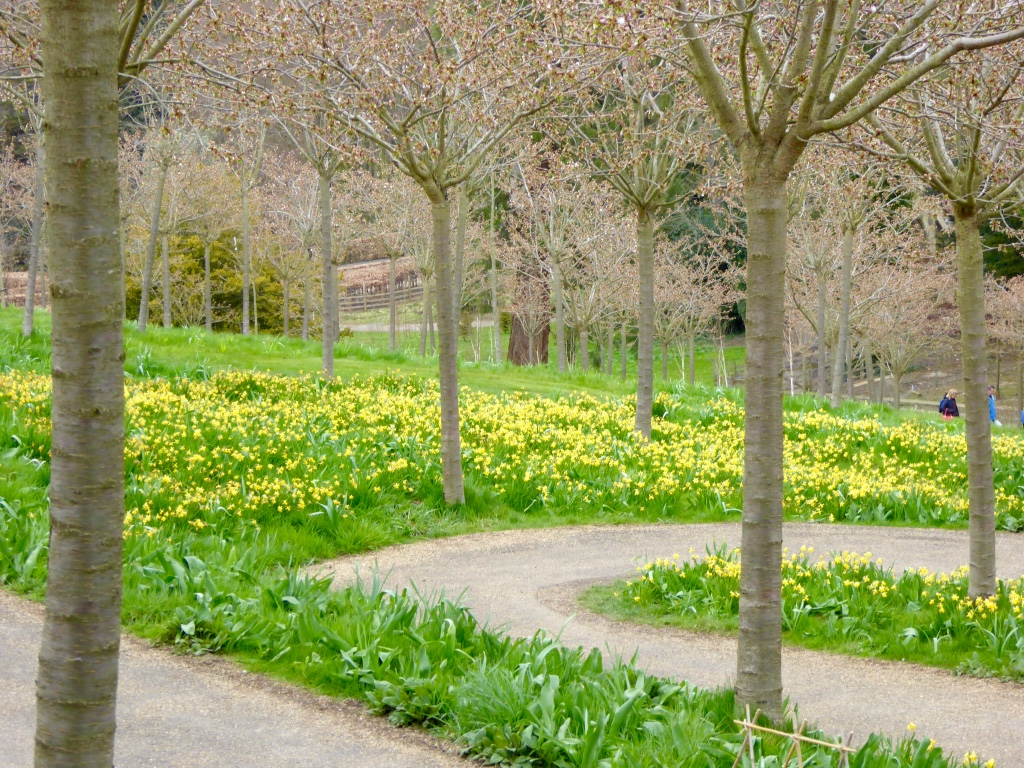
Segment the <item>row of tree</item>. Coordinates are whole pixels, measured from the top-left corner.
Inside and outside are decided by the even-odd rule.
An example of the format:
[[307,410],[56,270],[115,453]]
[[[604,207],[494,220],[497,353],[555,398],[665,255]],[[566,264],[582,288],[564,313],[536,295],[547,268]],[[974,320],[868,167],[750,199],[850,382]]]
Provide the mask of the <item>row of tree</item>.
[[[786,0],[691,3],[686,0],[576,4],[457,0],[277,0],[236,8],[202,0],[122,3],[15,0],[0,10],[0,81],[42,124],[54,326],[54,446],[48,617],[41,656],[39,764],[54,764],[71,737],[96,744],[96,764],[110,764],[102,750],[113,722],[112,672],[116,667],[120,524],[123,508],[123,394],[120,365],[123,294],[116,279],[126,264],[117,235],[131,206],[118,204],[118,117],[155,109],[171,143],[170,120],[193,120],[233,138],[217,145],[238,190],[242,332],[252,328],[253,198],[263,172],[268,131],[281,132],[315,181],[319,236],[324,374],[332,375],[337,323],[337,232],[347,232],[343,196],[363,197],[355,179],[392,167],[417,192],[418,205],[372,209],[408,221],[429,210],[431,268],[437,312],[444,492],[447,503],[463,504],[457,363],[460,296],[471,201],[504,168],[519,182],[505,186],[527,223],[502,222],[513,260],[521,259],[525,293],[553,290],[559,363],[565,353],[566,295],[590,284],[569,274],[590,247],[559,222],[558,206],[589,183],[601,184],[631,218],[630,230],[601,232],[595,247],[625,255],[637,296],[637,432],[651,434],[658,218],[685,200],[717,199],[738,212],[745,251],[746,428],[737,701],[775,716],[781,713],[782,390],[786,355],[786,302],[807,304],[795,275],[787,292],[787,253],[806,250],[821,272],[812,231],[832,215],[842,237],[834,380],[844,377],[869,279],[855,279],[857,240],[877,228],[871,209],[885,192],[863,158],[905,171],[954,223],[956,300],[962,348],[970,488],[971,595],[987,595],[995,590],[994,505],[990,431],[986,415],[987,335],[981,229],[1019,203],[1024,164],[1019,126],[1024,10],[1018,2]],[[861,154],[843,179],[864,188],[849,208],[794,195],[800,164],[827,137]],[[172,159],[159,161],[142,273],[139,322],[145,326]],[[81,658],[91,659],[95,710],[60,672]],[[912,251],[909,228],[896,226],[886,254]],[[707,238],[713,252],[734,248],[728,224]],[[164,313],[171,311],[171,277],[164,271]],[[942,288],[937,267],[923,278],[939,296]],[[562,167],[580,168],[583,181],[565,182]],[[815,301],[818,341],[828,324]],[[877,281],[893,287],[905,279],[898,271]],[[606,227],[621,227],[620,216],[599,216]],[[204,288],[205,316],[212,317],[211,290]],[[96,595],[108,596],[110,605],[94,611]],[[82,546],[100,534],[104,547]],[[892,327],[920,322],[903,315]],[[66,734],[51,723],[74,722]],[[404,231],[389,223],[385,237]]]

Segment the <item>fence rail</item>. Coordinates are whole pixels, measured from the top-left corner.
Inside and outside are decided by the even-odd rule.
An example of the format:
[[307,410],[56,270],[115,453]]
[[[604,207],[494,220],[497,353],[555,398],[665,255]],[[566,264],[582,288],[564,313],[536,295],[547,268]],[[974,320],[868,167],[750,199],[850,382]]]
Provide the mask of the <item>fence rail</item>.
[[[349,294],[339,296],[339,310],[343,313],[361,312],[387,308],[390,304],[388,292],[372,294]],[[401,305],[422,299],[423,295],[423,285],[417,285],[398,289],[396,293],[396,304]]]

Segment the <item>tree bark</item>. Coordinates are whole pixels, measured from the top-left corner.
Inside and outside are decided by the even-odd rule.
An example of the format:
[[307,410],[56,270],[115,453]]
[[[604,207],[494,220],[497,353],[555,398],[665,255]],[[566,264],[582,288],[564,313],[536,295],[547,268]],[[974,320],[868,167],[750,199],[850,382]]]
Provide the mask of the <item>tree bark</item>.
[[461,315],[464,275],[465,241],[469,209],[469,198],[466,183],[459,186],[458,208],[457,213],[455,258],[453,274],[453,306],[456,328]]
[[588,372],[590,367],[589,342],[589,329],[583,326],[579,331],[580,359],[581,363],[581,367],[584,372]]
[[493,331],[494,363],[500,363],[502,358],[501,345],[500,313],[498,301],[498,281],[496,247],[495,212],[495,192],[493,174],[491,174],[491,205],[490,209],[491,239],[490,259],[491,301],[493,320]]
[[817,397],[824,397],[826,393],[826,335],[825,331],[826,311],[825,280],[822,273],[816,273],[817,282]]
[[961,330],[961,349],[966,409],[964,413],[969,487],[970,597],[994,595],[996,588],[995,557],[995,502],[990,420],[988,416],[985,301],[983,253],[978,212],[969,206],[954,202],[958,293],[957,298]]
[[552,258],[552,294],[555,312],[555,328],[557,363],[559,373],[565,373],[567,368],[566,341],[563,290],[563,279],[561,269],[557,259]]
[[145,262],[143,270],[138,326],[142,333],[147,329],[150,312],[150,296],[152,289],[152,276],[154,267],[157,241],[159,233],[161,208],[169,167],[169,163],[161,163],[150,223],[150,232]]
[[901,407],[901,388],[902,374],[892,373],[893,389],[893,407],[898,411]]
[[36,768],[109,768],[113,762],[122,580],[122,535],[124,512],[124,354],[118,278],[118,93],[117,84],[118,6],[106,0],[42,0],[41,37],[44,75],[47,199],[52,288],[52,444],[50,474],[50,530],[45,617],[38,659],[35,762]]
[[212,332],[213,319],[212,318],[212,297],[211,274],[211,258],[212,242],[207,242],[204,246],[204,305],[205,325],[207,332]]
[[450,238],[450,203],[441,193],[432,200],[432,242],[436,268],[438,317],[442,471],[445,502],[460,505],[465,503],[459,425],[458,348],[458,319],[454,312],[454,274]]
[[45,152],[43,135],[37,133],[36,152],[36,172],[31,230],[30,253],[22,329],[23,337],[31,336],[34,328],[34,316],[36,285],[41,257],[42,224],[45,193]]
[[250,331],[250,304],[249,304],[251,260],[250,225],[249,194],[248,182],[246,177],[244,168],[240,177],[240,182],[242,214],[242,239],[243,243],[242,264],[242,335],[248,335]]
[[435,334],[436,327],[433,315],[434,305],[436,299],[432,298],[430,303],[426,305],[427,326],[429,338],[429,350],[431,355],[436,354],[437,346]]
[[[628,325],[624,318],[620,326],[620,379],[625,381],[627,376],[627,359],[628,337]],[[653,375],[653,355],[652,357],[652,377]]]
[[[118,252],[120,264],[120,282],[121,304],[121,314],[123,320],[127,320],[126,312],[127,298],[127,279],[125,249],[125,231],[123,221],[120,221],[118,229]],[[120,208],[120,198],[119,200],[119,210]]]
[[283,299],[283,335],[287,338],[290,334],[290,282],[287,278],[282,281]]
[[695,334],[690,334],[688,337],[688,370],[687,372],[689,384],[691,385],[695,384]]
[[162,321],[163,327],[168,328],[172,326],[171,307],[170,269],[169,260],[169,239],[166,233],[162,235],[161,242],[162,286]]
[[1017,366],[1017,410],[1018,414],[1024,413],[1024,360],[1018,359]]
[[397,273],[397,256],[390,256],[389,263],[389,351],[395,352],[397,344],[397,299],[396,295]]
[[312,273],[312,252],[311,248],[308,252],[304,273],[302,329],[301,334],[303,340],[308,341],[309,335]]
[[782,714],[781,643],[781,588],[783,465],[782,379],[783,371],[784,288],[786,252],[787,201],[784,181],[746,181],[745,204],[748,220],[747,303],[747,352],[745,402],[746,409],[741,552],[744,561],[741,576],[736,691],[737,706],[760,710],[774,720]]
[[637,406],[635,428],[644,437],[649,439],[651,435],[654,373],[653,365],[654,321],[655,310],[654,297],[654,221],[650,211],[642,208],[637,210],[637,243],[639,290],[639,306],[637,356]]
[[425,357],[427,349],[428,328],[428,324],[431,320],[429,311],[431,299],[430,292],[430,280],[424,277],[423,294],[423,303],[421,324],[420,353],[420,357]]
[[5,258],[6,240],[2,232],[0,232],[0,307],[8,307],[9,301],[6,274]]
[[332,243],[332,201],[331,178],[322,172],[319,176],[319,198],[321,217],[321,223],[323,300],[322,325],[322,364],[324,376],[331,379],[334,375],[334,346],[337,335],[336,325],[338,320],[337,297],[337,268],[334,262]]
[[849,225],[844,228],[843,236],[841,278],[841,292],[838,341],[834,360],[831,402],[832,407],[837,407],[841,404],[844,367],[848,358],[850,311],[852,288],[852,261],[855,230]]

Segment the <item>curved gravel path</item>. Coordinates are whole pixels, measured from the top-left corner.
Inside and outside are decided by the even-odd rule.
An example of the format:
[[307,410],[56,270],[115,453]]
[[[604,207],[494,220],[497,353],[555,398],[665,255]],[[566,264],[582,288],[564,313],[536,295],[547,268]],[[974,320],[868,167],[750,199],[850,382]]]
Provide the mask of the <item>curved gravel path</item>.
[[[615,622],[580,610],[575,597],[589,585],[628,576],[640,557],[686,556],[690,546],[702,553],[707,543],[739,544],[739,524],[698,524],[555,528],[479,534],[393,547],[364,556],[343,558],[317,567],[332,574],[339,585],[352,582],[358,569],[379,568],[393,588],[413,582],[420,590],[462,597],[478,616],[517,635],[529,635],[541,628],[559,634],[565,644],[605,648],[625,656],[638,651],[639,664],[651,672],[707,686],[729,685],[734,672],[735,639]],[[909,722],[957,756],[970,749],[996,759],[1001,768],[1024,767],[1024,685],[956,676],[945,670],[786,648],[783,665],[785,694],[800,706],[800,714],[835,734],[854,732],[855,739],[877,731],[902,736]],[[786,523],[784,544],[794,551],[806,544],[820,553],[845,550],[874,554],[898,569],[923,566],[935,571],[950,571],[967,561],[967,532]],[[1024,574],[1024,536],[1009,534],[997,537],[999,577],[1012,579]]]
[[[126,635],[122,636],[115,755],[115,765],[172,768],[369,768],[465,768],[471,764],[457,756],[457,748],[414,728],[400,729],[390,726],[385,719],[368,714],[361,704],[316,694],[257,674],[248,674],[238,665],[221,657],[181,657]],[[23,768],[32,764],[35,718],[35,677],[43,608],[0,590],[0,768]]]

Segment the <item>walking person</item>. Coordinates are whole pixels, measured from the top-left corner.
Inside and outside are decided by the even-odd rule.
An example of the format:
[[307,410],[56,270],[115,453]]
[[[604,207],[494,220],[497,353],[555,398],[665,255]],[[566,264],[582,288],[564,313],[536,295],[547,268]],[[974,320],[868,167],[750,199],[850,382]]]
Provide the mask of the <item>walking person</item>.
[[939,413],[946,419],[959,418],[959,410],[956,402],[957,390],[951,389],[946,394],[939,403]]
[[1000,421],[997,419],[996,402],[995,404],[996,388],[991,385],[988,388],[988,404],[990,421],[993,426],[1002,426]]

